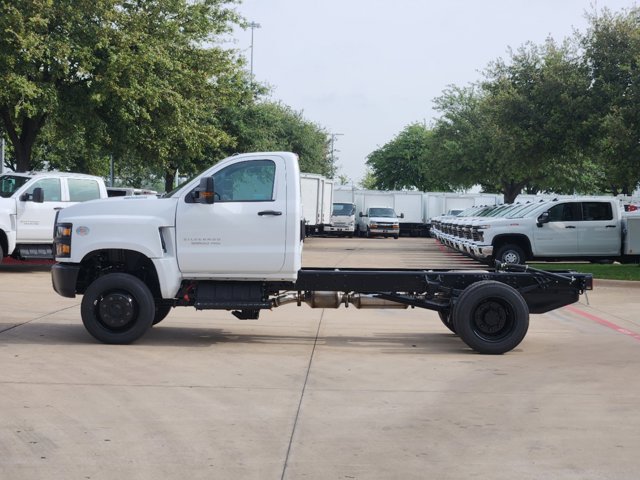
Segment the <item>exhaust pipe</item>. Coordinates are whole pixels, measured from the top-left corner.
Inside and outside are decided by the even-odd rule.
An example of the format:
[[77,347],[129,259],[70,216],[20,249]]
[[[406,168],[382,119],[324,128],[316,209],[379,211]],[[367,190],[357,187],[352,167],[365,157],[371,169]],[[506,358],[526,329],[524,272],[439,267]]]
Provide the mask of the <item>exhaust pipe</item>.
[[373,295],[355,294],[341,294],[340,292],[328,291],[316,291],[318,292],[292,293],[278,297],[272,300],[272,306],[276,307],[291,303],[297,303],[298,307],[303,302],[307,304],[312,308],[336,309],[341,305],[347,306],[352,305],[358,309],[407,309],[408,305],[380,298]]

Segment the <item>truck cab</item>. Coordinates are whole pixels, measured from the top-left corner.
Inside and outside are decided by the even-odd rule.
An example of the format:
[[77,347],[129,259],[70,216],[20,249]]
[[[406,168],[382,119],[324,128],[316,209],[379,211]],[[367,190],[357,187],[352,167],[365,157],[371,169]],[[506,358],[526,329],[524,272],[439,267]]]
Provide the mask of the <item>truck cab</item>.
[[355,204],[338,202],[339,203],[333,203],[330,224],[325,227],[325,232],[330,234],[343,235],[351,237],[354,236],[356,219],[355,214],[356,208]]
[[404,218],[404,214],[397,215],[393,208],[385,207],[370,207],[364,212],[359,212],[358,231],[360,236],[370,237],[377,236],[399,238],[399,234],[400,230],[398,218]]
[[59,210],[80,202],[108,197],[104,181],[98,177],[80,174],[53,172],[30,172],[28,173],[7,173],[0,176],[0,261],[5,255],[23,259],[38,258],[52,259],[53,230],[56,215]]

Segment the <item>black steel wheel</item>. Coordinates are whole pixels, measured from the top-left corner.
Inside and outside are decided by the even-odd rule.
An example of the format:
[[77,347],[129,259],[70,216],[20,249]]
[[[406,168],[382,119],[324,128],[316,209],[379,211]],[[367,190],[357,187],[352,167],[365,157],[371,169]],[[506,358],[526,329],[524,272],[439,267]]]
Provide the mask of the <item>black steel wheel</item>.
[[452,320],[456,332],[467,345],[479,353],[490,354],[501,354],[509,351],[516,347],[524,338],[527,332],[529,323],[529,308],[520,293],[510,286],[493,280],[486,280],[474,283],[465,289],[458,299],[453,310]]
[[92,336],[103,343],[114,344],[128,344],[138,339],[151,327],[156,311],[153,296],[149,289],[143,281],[132,275],[124,273],[113,273],[97,278],[86,290],[81,303],[81,314],[84,326]]
[[513,244],[508,244],[501,247],[497,250],[495,258],[502,263],[515,264],[524,264],[526,261],[526,256],[522,248],[517,245]]
[[447,311],[439,311],[437,312],[441,321],[452,333],[457,334],[454,324],[453,324],[451,312],[450,310],[445,310]]
[[160,305],[156,302],[154,318],[152,324],[153,325],[155,325],[159,323],[167,317],[173,307],[170,305]]

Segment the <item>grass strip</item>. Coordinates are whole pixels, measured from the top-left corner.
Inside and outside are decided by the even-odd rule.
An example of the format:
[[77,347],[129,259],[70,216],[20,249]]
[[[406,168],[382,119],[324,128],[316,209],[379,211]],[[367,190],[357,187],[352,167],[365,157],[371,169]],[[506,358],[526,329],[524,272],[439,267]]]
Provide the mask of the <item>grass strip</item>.
[[604,264],[582,263],[563,263],[550,262],[546,263],[529,263],[530,266],[539,269],[552,271],[555,270],[571,270],[582,273],[591,273],[595,279],[623,280],[636,281],[640,281],[640,265],[636,264]]

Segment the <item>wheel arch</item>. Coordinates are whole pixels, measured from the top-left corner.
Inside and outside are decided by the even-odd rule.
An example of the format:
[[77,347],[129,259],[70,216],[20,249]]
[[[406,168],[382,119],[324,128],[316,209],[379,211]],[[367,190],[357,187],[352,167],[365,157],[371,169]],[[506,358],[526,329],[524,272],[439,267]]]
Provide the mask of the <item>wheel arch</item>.
[[149,288],[155,298],[161,298],[161,292],[158,273],[153,261],[147,256],[139,251],[124,249],[104,249],[91,252],[85,255],[80,264],[80,271],[78,276],[76,289],[77,293],[84,293],[89,285],[97,278],[108,273],[128,273],[142,280]]
[[0,250],[1,248],[0,256],[0,260],[1,262],[3,256],[8,255],[8,239],[6,234],[4,230],[0,229]]
[[497,236],[493,239],[492,243],[494,254],[503,246],[509,244],[513,244],[518,246],[523,249],[525,254],[529,259],[533,256],[530,239],[526,235],[522,234],[502,234]]

